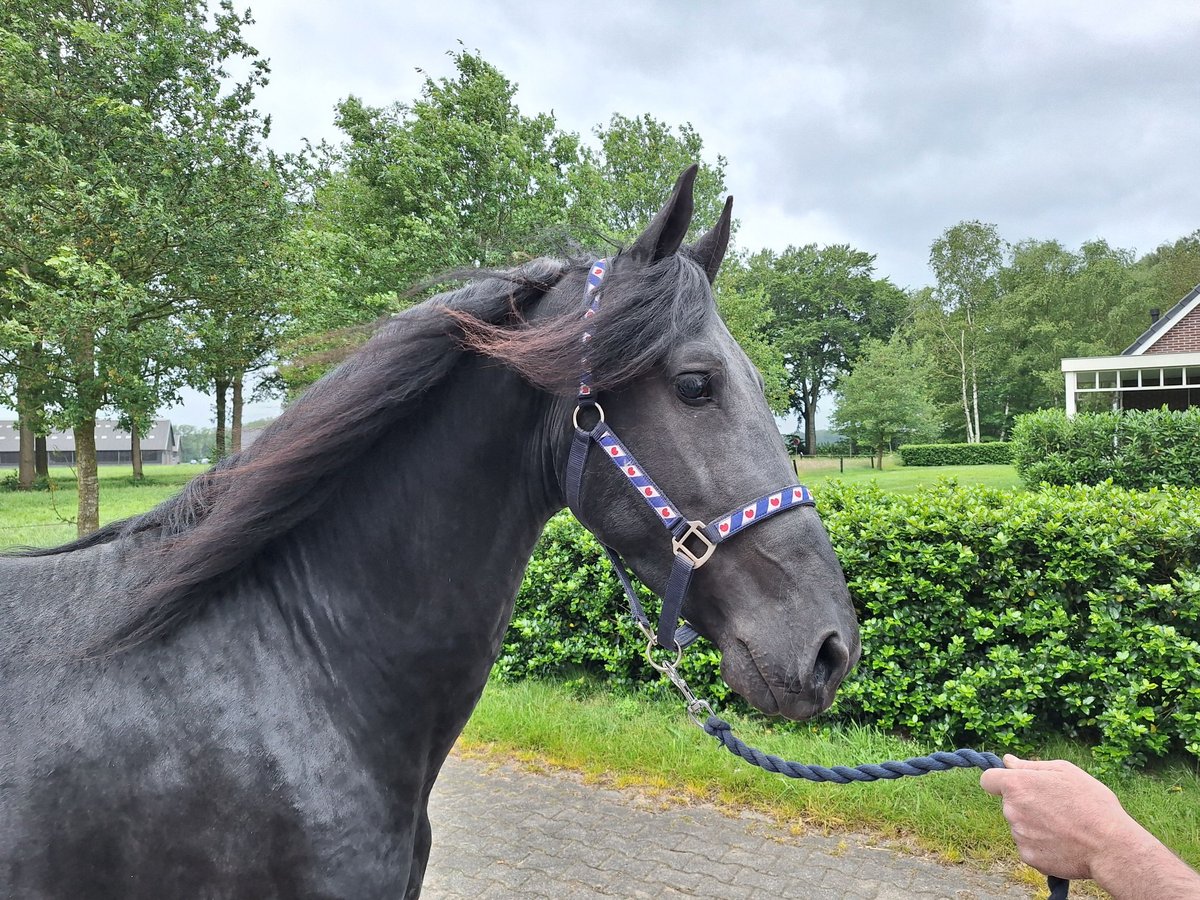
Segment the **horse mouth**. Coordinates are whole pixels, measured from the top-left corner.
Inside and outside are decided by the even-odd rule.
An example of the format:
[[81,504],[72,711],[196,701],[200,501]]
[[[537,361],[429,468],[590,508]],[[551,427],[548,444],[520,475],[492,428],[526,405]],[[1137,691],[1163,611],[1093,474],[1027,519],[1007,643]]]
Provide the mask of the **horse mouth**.
[[722,650],[721,667],[722,677],[731,688],[759,711],[768,715],[777,715],[795,721],[806,720],[819,714],[832,705],[834,690],[820,690],[815,693],[805,690],[796,690],[767,678],[750,645],[739,637],[729,648]]

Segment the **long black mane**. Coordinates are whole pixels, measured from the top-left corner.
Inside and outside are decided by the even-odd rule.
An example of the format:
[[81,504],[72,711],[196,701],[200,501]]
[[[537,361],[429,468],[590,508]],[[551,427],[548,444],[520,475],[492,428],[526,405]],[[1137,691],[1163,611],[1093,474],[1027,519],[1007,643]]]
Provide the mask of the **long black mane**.
[[[591,262],[578,258],[569,260],[540,259],[512,270],[479,272],[469,285],[433,298],[387,320],[363,347],[311,388],[266,429],[249,449],[226,459],[187,484],[181,493],[142,515],[109,524],[93,534],[53,549],[21,551],[24,556],[62,555],[127,538],[142,537],[133,553],[150,555],[146,579],[128,600],[128,625],[91,646],[92,652],[112,652],[170,632],[199,611],[214,584],[229,577],[274,541],[329,503],[334,480],[331,476],[416,410],[429,390],[444,380],[466,352],[486,354],[513,368],[534,386],[559,394],[574,394],[579,377],[584,275]],[[615,388],[659,365],[671,346],[696,333],[707,312],[705,274],[689,257],[675,254],[625,279],[617,263],[603,285],[601,312],[589,322],[588,362],[596,389]],[[545,310],[537,302],[559,284],[569,289],[573,280],[579,285],[557,309]]]

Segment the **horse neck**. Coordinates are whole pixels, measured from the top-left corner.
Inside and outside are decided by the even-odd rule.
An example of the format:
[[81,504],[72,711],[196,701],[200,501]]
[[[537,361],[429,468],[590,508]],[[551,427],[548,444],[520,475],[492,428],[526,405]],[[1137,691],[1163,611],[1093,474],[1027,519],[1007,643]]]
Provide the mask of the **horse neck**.
[[507,371],[468,356],[416,411],[369,450],[339,484],[326,514],[298,531],[283,549],[273,575],[291,629],[291,644],[310,647],[357,725],[374,733],[410,727],[407,742],[429,740],[429,751],[444,753],[468,717],[500,648],[522,574],[545,521],[562,505],[557,476],[561,440],[555,434],[569,430],[553,398],[530,388]]

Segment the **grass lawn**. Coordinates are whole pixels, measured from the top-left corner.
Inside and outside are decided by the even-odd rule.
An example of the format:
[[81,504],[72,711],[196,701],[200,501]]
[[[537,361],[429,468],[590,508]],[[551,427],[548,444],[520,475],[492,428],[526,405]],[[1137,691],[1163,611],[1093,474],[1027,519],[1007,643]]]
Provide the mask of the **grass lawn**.
[[[78,497],[73,469],[51,468],[51,479],[55,486],[53,491],[17,492],[0,489],[0,548],[19,546],[54,546],[76,538],[75,519]],[[141,483],[133,483],[129,465],[99,466],[100,492],[100,520],[102,524],[141,513],[179,491],[188,480],[209,467],[198,464],[169,466],[145,466],[145,480]]]
[[925,467],[901,465],[897,456],[885,456],[883,469],[871,469],[866,459],[846,459],[844,471],[839,470],[839,459],[818,458],[796,458],[795,463],[801,481],[811,488],[835,479],[851,483],[877,482],[883,490],[900,493],[913,493],[921,486],[931,484],[943,479],[954,479],[960,485],[981,485],[1003,489],[1017,490],[1023,487],[1014,467],[1010,465],[948,466]]

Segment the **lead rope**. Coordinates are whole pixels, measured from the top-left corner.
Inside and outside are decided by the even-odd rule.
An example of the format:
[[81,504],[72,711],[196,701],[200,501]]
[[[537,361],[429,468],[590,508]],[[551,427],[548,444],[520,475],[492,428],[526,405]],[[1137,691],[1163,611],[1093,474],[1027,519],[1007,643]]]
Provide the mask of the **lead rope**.
[[[645,657],[652,667],[666,676],[685,698],[687,713],[691,721],[731,753],[749,763],[766,771],[809,781],[842,784],[891,780],[906,776],[915,777],[956,768],[1005,768],[1002,759],[993,753],[964,748],[951,752],[938,752],[925,756],[873,764],[828,767],[791,762],[749,746],[734,734],[729,723],[717,716],[707,701],[696,697],[676,668],[682,656],[680,649],[673,661],[656,661],[651,653],[656,642],[652,631],[639,623],[648,640]],[[1069,880],[1047,875],[1050,900],[1068,900]]]

